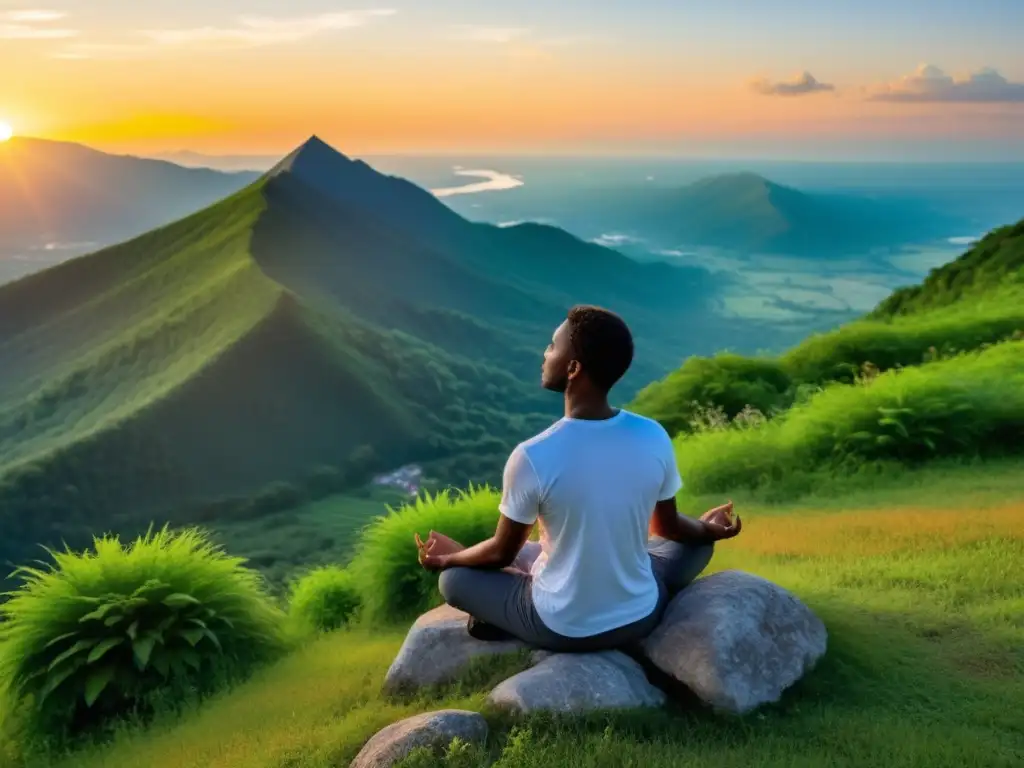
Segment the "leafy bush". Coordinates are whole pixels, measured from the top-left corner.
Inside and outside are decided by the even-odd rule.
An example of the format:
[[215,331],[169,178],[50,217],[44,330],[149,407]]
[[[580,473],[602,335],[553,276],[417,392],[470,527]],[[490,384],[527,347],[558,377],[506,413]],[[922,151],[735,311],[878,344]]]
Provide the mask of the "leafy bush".
[[730,424],[676,441],[680,467],[689,488],[698,493],[722,492],[739,487],[752,488],[786,481],[809,471],[853,472],[872,462],[912,465],[933,458],[1006,456],[1024,451],[1024,342],[1008,342],[985,350],[917,367],[884,373],[853,385],[833,384],[777,419],[744,430]]
[[112,719],[125,715],[146,716],[157,704],[172,707],[191,695],[207,693],[218,683],[235,678],[283,649],[282,614],[269,600],[258,575],[213,546],[202,532],[190,529],[175,534],[166,528],[123,546],[116,537],[94,538],[94,551],[79,554],[69,551],[51,553],[56,563],[48,569],[22,568],[15,572],[24,582],[0,608],[6,636],[0,648],[0,680],[6,681],[12,702],[30,702],[32,725],[42,732],[62,737],[109,724]]
[[364,617],[372,623],[393,623],[407,621],[442,603],[437,587],[437,575],[424,570],[419,564],[414,539],[415,532],[424,538],[433,530],[444,533],[465,546],[470,546],[486,539],[494,533],[498,517],[498,493],[484,486],[462,493],[440,493],[436,495],[425,495],[409,505],[378,518],[365,530],[356,555],[349,567],[356,581],[362,601]]
[[672,435],[692,431],[692,421],[699,411],[710,405],[720,408],[728,418],[732,418],[749,406],[764,413],[789,406],[791,399],[789,392],[793,383],[779,361],[760,358],[748,358],[733,354],[721,354],[711,358],[694,357],[687,360],[682,367],[663,380],[650,385],[639,393],[630,408],[644,415],[658,420]]
[[869,362],[883,371],[898,367],[917,365],[936,356],[950,356],[962,351],[972,351],[1012,338],[1024,325],[1024,312],[1013,302],[987,310],[971,309],[940,312],[888,322],[865,321],[855,322],[829,333],[813,336],[783,355],[781,362],[794,381],[817,384],[833,381],[851,382],[865,364]]
[[323,566],[309,572],[293,584],[290,599],[290,608],[292,616],[308,626],[321,631],[332,631],[345,625],[359,608],[360,597],[351,573],[344,569],[334,566]]

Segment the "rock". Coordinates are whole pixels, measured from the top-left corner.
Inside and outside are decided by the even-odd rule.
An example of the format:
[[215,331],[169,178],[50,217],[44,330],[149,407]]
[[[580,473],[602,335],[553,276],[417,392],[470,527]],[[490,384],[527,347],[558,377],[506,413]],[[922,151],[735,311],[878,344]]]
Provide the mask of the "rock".
[[518,641],[482,641],[471,637],[466,630],[468,615],[446,604],[421,616],[412,626],[397,656],[386,675],[383,688],[387,694],[409,693],[424,688],[453,681],[474,657],[512,653],[526,649],[526,645]]
[[679,593],[669,604],[661,623],[641,645],[644,655],[659,669],[682,683],[701,699],[715,708],[741,714],[764,704],[778,701],[784,692],[813,667],[826,651],[827,633],[825,626],[804,604],[788,591],[762,578],[738,571],[725,571],[699,579]]
[[350,764],[350,768],[389,768],[402,760],[419,747],[447,746],[456,737],[471,743],[483,743],[489,734],[486,721],[479,713],[449,709],[413,716],[385,727],[369,740]]
[[489,701],[496,706],[525,713],[544,711],[559,713],[578,713],[606,709],[630,709],[661,706],[665,700],[664,693],[649,683],[641,666],[623,653],[616,651],[606,651],[598,653],[578,654],[546,654],[537,665],[512,677],[498,685],[489,696]]

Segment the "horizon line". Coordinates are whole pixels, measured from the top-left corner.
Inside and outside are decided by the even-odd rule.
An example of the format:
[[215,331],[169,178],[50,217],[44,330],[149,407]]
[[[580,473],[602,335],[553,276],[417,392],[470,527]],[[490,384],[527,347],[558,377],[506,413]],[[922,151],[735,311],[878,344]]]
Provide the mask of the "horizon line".
[[[511,158],[536,158],[598,160],[665,160],[691,162],[764,162],[798,164],[819,164],[952,165],[990,165],[1001,164],[1024,165],[1024,155],[1010,159],[984,158],[931,158],[917,157],[899,158],[866,154],[861,156],[821,157],[732,154],[700,154],[666,151],[626,151],[516,150],[408,150],[376,151],[349,154],[313,132],[307,139],[277,153],[263,152],[216,153],[183,148],[145,152],[104,149],[83,141],[18,134],[0,145],[16,143],[20,140],[80,146],[107,155],[169,162],[186,167],[209,167],[213,170],[222,170],[208,166],[188,166],[171,159],[176,155],[189,155],[212,160],[241,160],[249,158],[277,162],[312,139],[318,139],[338,152],[354,158]],[[263,168],[236,168],[230,172],[262,172]]]

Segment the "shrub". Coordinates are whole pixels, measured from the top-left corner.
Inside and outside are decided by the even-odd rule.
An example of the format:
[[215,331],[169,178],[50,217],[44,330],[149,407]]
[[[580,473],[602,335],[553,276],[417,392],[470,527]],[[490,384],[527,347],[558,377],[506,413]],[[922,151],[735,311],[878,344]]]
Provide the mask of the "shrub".
[[332,631],[345,625],[359,608],[360,597],[351,573],[342,568],[334,566],[325,566],[313,570],[302,577],[293,584],[290,597],[290,605],[291,615],[309,627],[321,631]]
[[364,617],[373,623],[393,623],[407,621],[442,603],[437,587],[437,574],[426,571],[419,564],[414,539],[415,532],[425,538],[432,529],[443,533],[468,547],[491,536],[497,526],[499,495],[487,486],[460,493],[442,493],[420,497],[413,503],[374,520],[364,533],[355,557],[349,567],[356,581],[361,598]]
[[677,440],[677,454],[688,488],[698,493],[724,492],[741,486],[750,488],[788,481],[804,472],[825,470],[845,473],[861,469],[865,464],[897,462],[906,467],[932,458],[987,457],[1020,453],[1024,448],[1024,343],[1008,342],[983,351],[921,366],[887,372],[854,385],[833,384],[777,419],[753,428],[738,429],[731,425]]
[[780,362],[795,381],[817,384],[833,381],[852,382],[867,361],[883,371],[900,366],[918,365],[930,357],[953,355],[959,350],[971,351],[1012,338],[1024,321],[1024,312],[1013,302],[984,310],[976,307],[958,308],[890,322],[866,321],[855,322],[831,332],[813,336],[783,355]]
[[663,380],[650,385],[640,392],[630,408],[658,421],[673,435],[692,430],[692,422],[707,408],[719,408],[730,420],[749,406],[765,414],[788,406],[793,398],[789,395],[793,382],[778,361],[764,358],[747,358],[732,354],[721,354],[711,358],[694,357],[687,360],[682,367]]
[[5,620],[5,641],[0,647],[0,680],[6,681],[11,701],[31,704],[30,724],[40,731],[61,738],[107,725],[120,716],[147,716],[156,705],[173,707],[193,695],[209,692],[218,683],[236,678],[283,648],[282,613],[269,601],[259,575],[213,546],[202,532],[192,529],[174,533],[165,528],[156,533],[150,532],[125,547],[114,537],[94,538],[94,551],[51,553],[55,562],[49,569],[22,568],[15,572],[24,582],[0,608]]

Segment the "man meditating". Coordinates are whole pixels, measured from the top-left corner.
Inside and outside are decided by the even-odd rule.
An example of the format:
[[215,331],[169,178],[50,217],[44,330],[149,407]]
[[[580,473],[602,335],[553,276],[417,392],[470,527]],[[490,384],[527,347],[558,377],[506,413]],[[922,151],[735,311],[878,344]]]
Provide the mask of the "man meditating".
[[[446,603],[471,615],[469,632],[480,639],[518,638],[533,646],[559,652],[588,652],[622,647],[645,637],[658,625],[669,598],[695,579],[712,558],[714,542],[736,536],[742,528],[739,518],[732,519],[732,503],[709,511],[699,520],[677,513],[675,496],[682,486],[669,435],[657,422],[609,405],[608,393],[630,367],[635,352],[631,333],[621,317],[599,307],[577,306],[556,330],[543,358],[542,387],[565,395],[565,418],[513,449],[505,467],[498,525],[494,536],[468,549],[434,531],[424,543],[416,537],[423,568],[441,571],[439,587]],[[539,522],[540,543],[528,542],[532,528]]]

